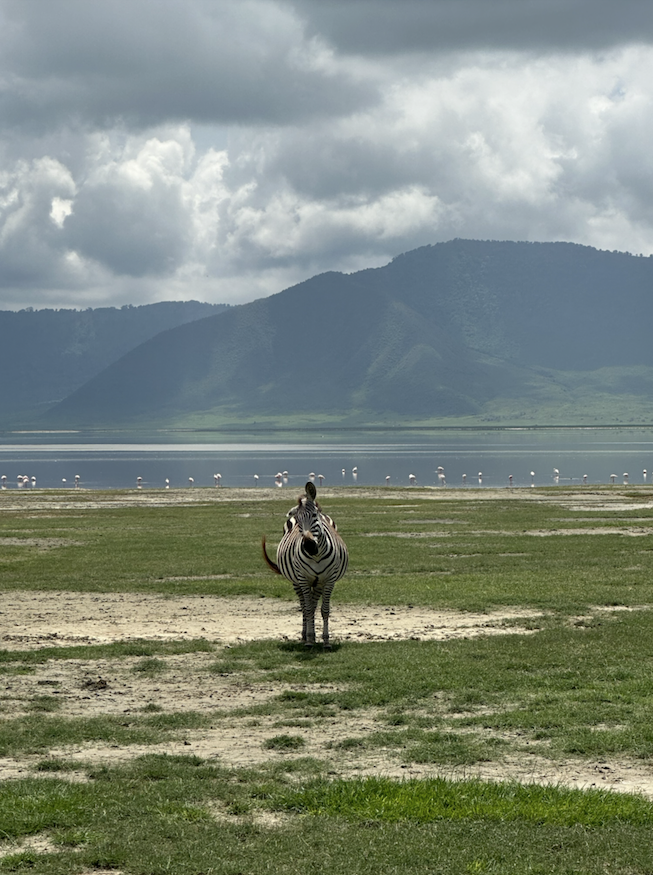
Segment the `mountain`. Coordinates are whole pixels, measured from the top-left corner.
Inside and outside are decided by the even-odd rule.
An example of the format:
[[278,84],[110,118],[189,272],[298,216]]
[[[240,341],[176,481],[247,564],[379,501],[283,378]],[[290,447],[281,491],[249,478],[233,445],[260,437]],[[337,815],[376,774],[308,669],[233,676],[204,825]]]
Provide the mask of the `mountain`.
[[533,420],[540,416],[617,421],[616,408],[643,413],[653,398],[653,346],[649,338],[653,321],[653,259],[566,243],[527,243],[455,240],[407,252],[383,267],[350,274],[324,273],[278,294],[161,333],[132,350],[53,408],[48,415],[48,422],[100,425],[156,420],[160,422],[305,419],[315,421],[337,418],[371,422],[399,418],[424,421]]
[[53,404],[67,396],[131,349],[166,329],[221,312],[227,306],[190,302],[166,302],[134,307],[88,309],[83,311],[46,309],[40,310],[0,311],[0,372],[3,376],[4,398],[0,418],[4,419]]

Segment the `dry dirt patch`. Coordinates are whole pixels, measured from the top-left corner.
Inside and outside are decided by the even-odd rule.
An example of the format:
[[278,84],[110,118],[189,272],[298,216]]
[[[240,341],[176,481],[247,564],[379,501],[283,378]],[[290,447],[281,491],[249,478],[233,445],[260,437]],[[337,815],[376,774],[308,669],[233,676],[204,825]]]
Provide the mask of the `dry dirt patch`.
[[19,842],[7,841],[0,841],[0,859],[18,853],[28,851],[32,851],[38,854],[54,853],[59,850],[47,835],[43,834],[31,836],[25,838]]
[[[11,592],[4,594],[0,608],[0,646],[6,649],[31,649],[50,645],[95,644],[139,638],[149,640],[190,640],[202,638],[222,644],[265,639],[297,639],[301,628],[301,617],[297,603],[277,599],[236,597],[230,598],[207,596],[167,597],[150,594],[137,594],[49,592]],[[537,612],[519,608],[477,614],[404,607],[335,604],[332,608],[331,630],[334,640],[397,640],[409,638],[435,640],[522,631],[527,630],[503,625],[505,621],[532,618]]]

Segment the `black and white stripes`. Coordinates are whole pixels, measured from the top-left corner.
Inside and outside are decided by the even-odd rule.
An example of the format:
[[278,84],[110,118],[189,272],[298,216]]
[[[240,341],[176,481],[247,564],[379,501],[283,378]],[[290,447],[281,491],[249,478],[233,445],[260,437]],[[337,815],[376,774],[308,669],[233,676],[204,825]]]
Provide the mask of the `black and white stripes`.
[[333,520],[321,510],[316,500],[316,488],[310,480],[305,486],[305,494],[299,497],[297,506],[288,512],[282,539],[277,548],[277,562],[270,561],[265,548],[265,536],[263,540],[263,554],[268,565],[291,582],[299,598],[303,616],[302,642],[311,647],[315,642],[315,612],[320,599],[323,622],[323,643],[325,649],[329,649],[329,623],[330,599],[335,583],[345,574],[348,564],[348,552]]

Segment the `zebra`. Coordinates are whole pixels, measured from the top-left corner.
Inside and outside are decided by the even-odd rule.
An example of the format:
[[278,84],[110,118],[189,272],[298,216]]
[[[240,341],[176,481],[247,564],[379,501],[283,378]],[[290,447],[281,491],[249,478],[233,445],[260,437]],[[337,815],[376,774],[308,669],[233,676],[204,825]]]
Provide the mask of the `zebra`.
[[323,624],[323,648],[330,651],[329,626],[330,599],[335,583],[344,576],[348,566],[348,552],[333,520],[323,512],[317,502],[315,485],[310,481],[305,485],[305,494],[299,496],[297,505],[288,512],[282,539],[277,547],[277,563],[268,558],[265,535],[262,540],[263,555],[267,564],[274,572],[283,576],[291,582],[299,599],[303,616],[302,641],[307,648],[315,645],[315,612],[320,599]]

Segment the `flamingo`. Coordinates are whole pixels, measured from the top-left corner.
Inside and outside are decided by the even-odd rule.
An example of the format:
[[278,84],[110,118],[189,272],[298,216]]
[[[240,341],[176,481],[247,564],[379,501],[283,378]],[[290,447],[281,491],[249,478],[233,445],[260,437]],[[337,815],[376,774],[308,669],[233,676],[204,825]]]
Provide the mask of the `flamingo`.
[[391,479],[390,475],[387,475],[385,478],[386,486],[389,486],[390,480]]
[[325,479],[323,474],[318,474],[318,480],[321,487],[324,479]]
[[316,476],[314,472],[310,472],[312,473],[309,473],[309,480],[312,482],[314,482]]
[[467,476],[466,473],[463,473],[462,478],[463,485],[466,485],[467,480]]
[[170,483],[169,478],[165,478],[165,488],[168,489],[170,488]]
[[80,475],[76,474],[74,480],[75,478],[75,488],[79,488],[80,476]]
[[6,483],[7,477],[6,475],[2,475],[0,479],[1,481],[1,487],[4,491],[6,488]]
[[513,485],[513,476],[514,475],[510,474],[508,480],[509,478],[509,484],[511,488]]
[[587,484],[588,480],[588,476],[589,475],[585,474],[583,476],[583,483],[586,484]]
[[623,477],[623,481],[624,485],[628,485],[629,481],[629,474],[626,472],[624,472]]
[[353,480],[356,481],[357,481],[358,472],[358,468],[357,467],[353,467],[352,470]]
[[137,478],[137,488],[140,489],[142,488],[142,478],[143,477],[139,476]]
[[188,477],[189,487],[193,487],[194,483],[194,478],[192,477]]
[[610,475],[611,483],[614,484],[615,482],[617,474],[612,474]]
[[531,480],[531,486],[534,487],[535,483],[534,485],[535,472],[533,471],[530,472]]
[[413,473],[409,474],[409,484],[412,485],[416,485],[416,477]]
[[647,480],[647,469],[643,469],[643,480],[646,484]]
[[258,486],[259,475],[257,474],[254,475],[255,486]]
[[34,488],[36,485],[36,477],[34,476],[32,476],[31,481],[32,488]]
[[438,480],[439,480],[441,486],[445,486],[446,484],[444,469],[442,466],[438,466],[437,471]]
[[214,485],[218,488],[221,484],[221,474],[217,473],[215,474],[214,475]]

